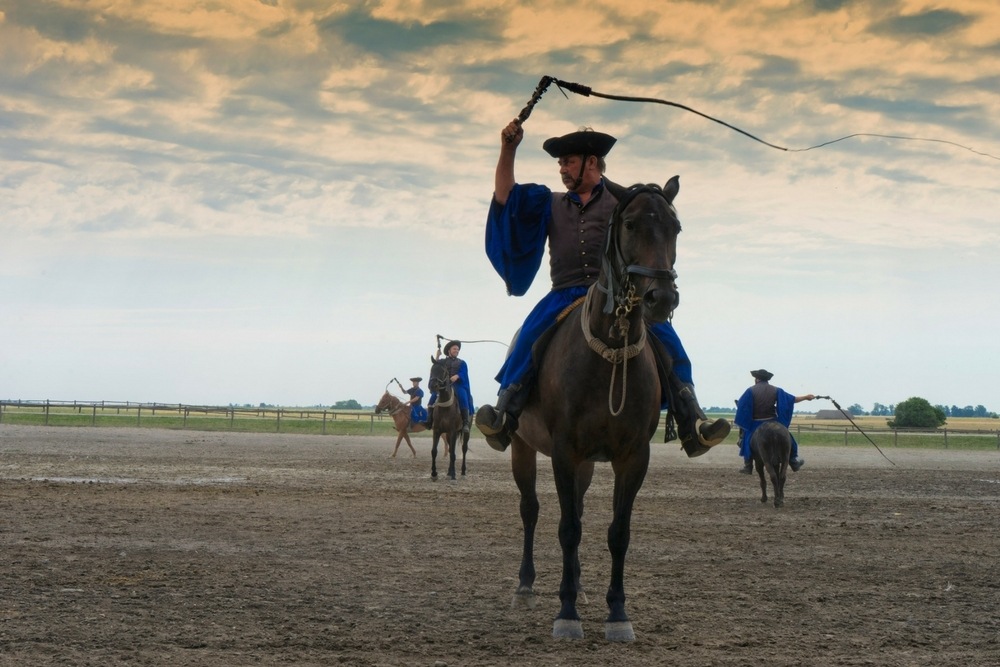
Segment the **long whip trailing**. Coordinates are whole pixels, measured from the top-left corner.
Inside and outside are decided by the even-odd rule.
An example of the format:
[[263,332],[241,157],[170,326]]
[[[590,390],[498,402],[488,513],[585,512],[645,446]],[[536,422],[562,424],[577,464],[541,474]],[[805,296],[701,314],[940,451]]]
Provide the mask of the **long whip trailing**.
[[857,424],[852,418],[849,412],[843,409],[836,400],[829,396],[824,396],[818,395],[814,398],[830,400],[839,411],[847,417],[847,418],[852,424],[879,452],[882,456],[894,466],[896,464],[890,460],[878,446]]
[[1000,161],[1000,157],[989,153],[976,150],[968,146],[944,139],[874,133],[855,133],[802,148],[789,148],[766,141],[742,129],[683,104],[658,98],[615,95],[597,92],[590,87],[579,83],[569,82],[549,76],[543,76],[526,106],[522,110],[517,117],[520,124],[526,120],[548,86],[554,83],[567,98],[565,90],[587,97],[595,97],[618,101],[660,104],[677,108],[694,114],[723,126],[771,148],[785,152],[805,152],[857,137],[870,137],[897,140],[929,142],[947,144],[960,148],[978,155]]

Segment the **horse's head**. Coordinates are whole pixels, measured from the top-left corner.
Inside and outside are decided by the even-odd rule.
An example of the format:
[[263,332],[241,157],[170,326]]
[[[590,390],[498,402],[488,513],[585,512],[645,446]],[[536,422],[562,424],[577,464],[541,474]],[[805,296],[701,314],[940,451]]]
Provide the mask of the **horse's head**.
[[428,385],[429,389],[433,392],[439,393],[446,392],[451,389],[451,381],[446,362],[448,358],[435,359],[431,357],[432,366],[429,374]]
[[374,412],[379,415],[383,410],[387,410],[392,407],[393,397],[387,389],[376,406]]
[[672,202],[679,190],[679,177],[673,176],[662,189],[656,185],[637,185],[615,192],[619,202],[612,215],[602,267],[608,296],[604,312],[611,314],[617,306],[628,309],[641,302],[644,318],[652,322],[662,322],[669,319],[679,302],[674,265],[676,258],[676,239],[682,229]]

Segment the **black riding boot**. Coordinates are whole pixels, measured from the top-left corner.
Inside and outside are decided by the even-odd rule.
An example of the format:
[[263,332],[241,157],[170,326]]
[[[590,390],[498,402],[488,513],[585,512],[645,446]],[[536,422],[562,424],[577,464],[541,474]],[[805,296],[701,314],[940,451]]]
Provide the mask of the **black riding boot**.
[[731,427],[728,421],[722,418],[710,421],[703,412],[695,395],[693,385],[682,382],[671,372],[671,407],[676,419],[682,447],[690,458],[702,455],[715,445],[720,443],[728,436]]
[[477,411],[475,417],[476,425],[486,438],[488,444],[497,451],[505,451],[511,442],[511,438],[518,426],[518,419],[526,401],[526,392],[521,391],[521,385],[513,384],[500,392],[496,407],[485,405]]
[[461,410],[461,414],[463,422],[463,432],[466,436],[470,434],[471,426],[471,422],[470,415],[468,409],[463,407]]

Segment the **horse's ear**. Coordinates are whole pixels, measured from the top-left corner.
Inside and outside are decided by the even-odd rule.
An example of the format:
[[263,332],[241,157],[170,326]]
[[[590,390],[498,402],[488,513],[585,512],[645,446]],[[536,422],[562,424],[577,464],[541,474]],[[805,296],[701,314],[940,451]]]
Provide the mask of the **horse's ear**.
[[664,195],[668,201],[668,202],[672,204],[674,199],[679,191],[679,176],[675,175],[667,181],[663,189]]
[[605,186],[610,193],[614,195],[615,199],[620,201],[624,196],[628,188],[626,188],[605,178],[604,180]]

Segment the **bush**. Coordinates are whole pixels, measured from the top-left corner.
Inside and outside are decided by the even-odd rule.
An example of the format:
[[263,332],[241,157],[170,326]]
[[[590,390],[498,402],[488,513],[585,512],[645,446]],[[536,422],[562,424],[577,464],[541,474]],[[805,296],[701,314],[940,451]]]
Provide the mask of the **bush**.
[[946,423],[946,416],[943,410],[933,406],[925,399],[917,397],[912,397],[896,405],[895,410],[895,419],[890,421],[886,424],[891,428],[936,428]]

